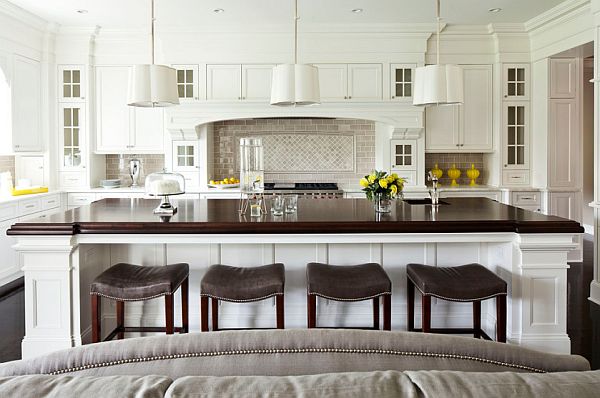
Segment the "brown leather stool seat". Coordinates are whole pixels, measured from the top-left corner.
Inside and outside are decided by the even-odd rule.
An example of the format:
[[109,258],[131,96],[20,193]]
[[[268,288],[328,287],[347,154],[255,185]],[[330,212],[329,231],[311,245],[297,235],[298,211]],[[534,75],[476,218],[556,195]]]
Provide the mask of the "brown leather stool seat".
[[201,281],[201,331],[208,331],[208,302],[211,298],[212,326],[213,331],[219,330],[218,323],[218,300],[233,302],[251,302],[264,300],[276,296],[277,329],[284,329],[284,302],[285,270],[284,265],[280,263],[267,265],[254,267],[236,267],[219,264],[211,265],[208,269]]
[[[437,267],[420,264],[407,264],[408,303],[408,329],[414,332],[414,287],[419,290],[423,298],[422,303],[423,309],[422,314],[423,332],[429,332],[433,331],[451,333],[459,333],[472,332],[476,338],[482,337],[489,338],[486,333],[481,330],[481,300],[496,298],[497,316],[497,341],[506,342],[506,305],[507,285],[505,281],[487,268],[479,264],[474,263],[452,267]],[[450,301],[473,302],[473,319],[474,325],[473,329],[431,329],[431,296]]]
[[391,280],[381,265],[374,263],[346,266],[341,266],[318,263],[308,263],[307,269],[308,328],[316,328],[316,296],[336,301],[354,301],[373,300],[374,322],[373,329],[379,329],[379,298],[383,296],[384,317],[383,330],[391,330]]
[[[101,332],[100,328],[101,304],[100,297],[117,301],[117,328],[110,333],[106,340],[113,339],[117,334],[121,340],[124,332],[164,331],[168,334],[172,334],[176,330],[185,334],[188,330],[189,265],[185,263],[180,263],[163,266],[143,266],[125,263],[118,263],[101,273],[91,284],[90,291],[92,304],[93,342],[99,342]],[[155,298],[165,296],[166,328],[142,327],[124,327],[124,301],[142,301]],[[174,328],[174,309],[173,294],[181,285],[182,291],[182,328]]]

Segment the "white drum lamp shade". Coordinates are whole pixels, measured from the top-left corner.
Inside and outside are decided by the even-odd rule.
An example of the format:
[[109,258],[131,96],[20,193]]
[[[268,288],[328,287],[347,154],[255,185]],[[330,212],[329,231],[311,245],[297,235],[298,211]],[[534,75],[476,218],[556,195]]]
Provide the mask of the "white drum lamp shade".
[[318,70],[315,66],[304,64],[282,64],[274,67],[273,71],[271,93],[271,105],[282,106],[303,106],[320,104],[320,92]]
[[133,66],[129,76],[128,99],[128,105],[139,107],[165,107],[179,104],[179,100],[177,86],[176,70],[165,65],[147,64]]
[[450,105],[463,103],[464,98],[463,79],[463,72],[461,67],[449,64],[443,65],[436,64],[420,67],[415,70],[413,101],[413,105],[423,106],[436,105]]

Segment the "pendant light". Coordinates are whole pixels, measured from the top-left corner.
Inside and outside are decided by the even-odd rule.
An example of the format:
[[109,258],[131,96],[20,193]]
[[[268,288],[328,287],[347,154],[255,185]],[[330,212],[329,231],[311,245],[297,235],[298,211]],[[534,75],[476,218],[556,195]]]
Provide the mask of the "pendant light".
[[449,64],[443,65],[440,64],[440,36],[441,32],[440,25],[440,0],[436,0],[437,32],[437,47],[436,54],[437,60],[435,65],[429,65],[416,68],[414,86],[413,105],[423,106],[440,105],[447,105],[462,104],[464,95],[463,90],[463,75],[462,68],[456,65]]
[[303,106],[320,104],[320,94],[318,70],[315,66],[306,64],[298,64],[298,0],[294,0],[295,4],[294,29],[294,64],[282,64],[278,65],[273,68],[271,95],[271,105],[282,106]]
[[176,75],[176,70],[168,66],[155,64],[155,45],[154,41],[155,25],[155,14],[154,0],[152,0],[151,11],[152,16],[151,27],[151,43],[152,47],[151,52],[152,55],[151,64],[134,65],[129,76],[128,99],[128,105],[136,107],[165,107],[179,104]]

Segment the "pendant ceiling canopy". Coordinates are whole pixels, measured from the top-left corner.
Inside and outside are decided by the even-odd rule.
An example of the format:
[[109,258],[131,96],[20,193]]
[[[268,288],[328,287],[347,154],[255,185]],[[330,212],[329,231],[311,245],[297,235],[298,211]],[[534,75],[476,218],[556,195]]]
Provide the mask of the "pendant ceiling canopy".
[[281,64],[274,67],[273,71],[271,91],[271,105],[282,106],[303,106],[320,104],[320,94],[318,70],[315,66],[306,64],[298,64],[298,0],[294,0],[295,4],[294,29],[294,64]]
[[151,43],[152,63],[148,64],[134,65],[130,73],[129,79],[128,96],[128,105],[136,107],[166,107],[180,104],[177,89],[176,70],[168,66],[155,64],[155,48],[154,37],[155,27],[154,0],[152,0]]
[[463,78],[462,68],[456,65],[448,64],[440,65],[440,36],[441,32],[440,25],[440,0],[436,0],[437,32],[436,54],[437,60],[435,65],[429,65],[416,68],[414,86],[413,105],[423,106],[440,105],[447,105],[462,104],[464,99]]

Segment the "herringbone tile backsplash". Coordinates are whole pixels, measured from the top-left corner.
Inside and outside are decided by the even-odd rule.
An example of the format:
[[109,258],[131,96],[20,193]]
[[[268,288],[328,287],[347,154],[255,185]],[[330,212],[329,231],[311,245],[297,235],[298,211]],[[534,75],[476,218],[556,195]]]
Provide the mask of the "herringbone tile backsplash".
[[371,171],[375,165],[375,122],[361,120],[305,118],[288,118],[286,119],[252,119],[217,122],[214,126],[214,174],[211,178],[218,179],[239,174],[239,138],[252,136],[263,138],[264,153],[265,179],[268,182],[337,182],[340,187],[356,187],[360,178]]

